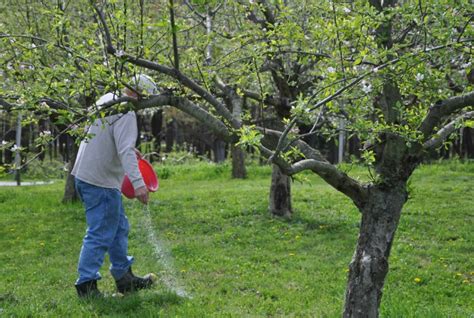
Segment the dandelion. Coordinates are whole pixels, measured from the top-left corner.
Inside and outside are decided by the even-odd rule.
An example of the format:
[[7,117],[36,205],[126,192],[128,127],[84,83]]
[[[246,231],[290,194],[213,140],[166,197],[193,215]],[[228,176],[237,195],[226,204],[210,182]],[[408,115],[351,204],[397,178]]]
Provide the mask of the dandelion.
[[42,242],[41,241],[40,246],[44,247],[46,245],[44,244],[46,243]]
[[424,74],[418,73],[417,73],[415,77],[415,78],[418,82],[423,80],[424,78]]
[[415,278],[414,279],[415,283],[419,284],[420,283],[422,282],[421,278],[417,277]]
[[295,256],[295,254],[293,253],[289,253],[289,256]]

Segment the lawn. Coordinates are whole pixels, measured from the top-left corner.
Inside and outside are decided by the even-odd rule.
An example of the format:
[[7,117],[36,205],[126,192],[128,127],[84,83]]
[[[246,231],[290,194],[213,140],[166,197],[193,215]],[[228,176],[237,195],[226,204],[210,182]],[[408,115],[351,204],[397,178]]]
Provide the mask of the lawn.
[[[270,168],[253,165],[249,167],[249,178],[245,180],[231,180],[229,165],[200,164],[156,167],[161,178],[159,191],[153,195],[148,211],[135,201],[125,201],[131,225],[130,252],[137,259],[133,270],[138,273],[155,272],[162,278],[154,289],[121,298],[110,297],[114,291],[114,282],[108,271],[108,260],[101,271],[103,277],[98,287],[110,296],[100,300],[78,301],[73,284],[76,278],[76,263],[85,227],[85,221],[80,203],[69,205],[60,204],[64,183],[60,179],[50,186],[0,187],[0,317],[88,317],[92,316],[131,317],[341,317],[348,266],[356,244],[360,216],[353,204],[314,175],[305,174],[293,183],[294,218],[287,220],[270,217],[267,212]],[[404,209],[390,259],[390,270],[385,286],[381,309],[381,317],[474,317],[474,240],[474,164],[455,162],[421,166],[410,181],[410,199]],[[365,170],[347,166],[351,174],[365,178]]]

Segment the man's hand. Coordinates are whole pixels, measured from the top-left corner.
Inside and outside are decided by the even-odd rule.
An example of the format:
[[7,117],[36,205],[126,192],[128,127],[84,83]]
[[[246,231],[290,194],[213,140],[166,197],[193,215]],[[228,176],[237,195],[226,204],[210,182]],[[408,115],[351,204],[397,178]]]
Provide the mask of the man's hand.
[[141,187],[136,189],[135,192],[135,197],[142,203],[146,205],[147,204],[149,200],[148,189],[144,186]]
[[136,148],[134,148],[134,151],[138,158],[143,158],[143,154]]

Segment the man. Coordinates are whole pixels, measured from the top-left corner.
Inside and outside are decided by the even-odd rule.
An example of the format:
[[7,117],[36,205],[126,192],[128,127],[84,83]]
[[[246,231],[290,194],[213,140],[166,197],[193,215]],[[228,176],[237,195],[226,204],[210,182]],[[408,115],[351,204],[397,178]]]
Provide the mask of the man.
[[[90,138],[81,142],[76,161],[72,172],[76,180],[76,188],[85,208],[86,219],[88,227],[84,237],[79,259],[78,268],[79,277],[75,284],[79,297],[101,296],[97,286],[97,281],[101,279],[99,270],[103,263],[105,255],[108,251],[111,264],[110,271],[115,280],[118,291],[124,293],[150,287],[153,283],[153,275],[149,274],[142,278],[134,275],[131,269],[134,257],[128,256],[128,243],[129,223],[124,211],[120,189],[124,175],[127,174],[135,190],[135,197],[144,204],[148,203],[148,192],[139,170],[134,146],[137,138],[136,114],[132,111],[125,113],[114,114],[97,120],[90,127],[88,131]],[[155,94],[157,90],[156,85],[150,77],[142,74],[134,77],[128,87],[123,90],[124,95],[137,99],[139,94]],[[117,96],[108,93],[105,99],[110,99]],[[105,102],[102,97],[95,105]]]

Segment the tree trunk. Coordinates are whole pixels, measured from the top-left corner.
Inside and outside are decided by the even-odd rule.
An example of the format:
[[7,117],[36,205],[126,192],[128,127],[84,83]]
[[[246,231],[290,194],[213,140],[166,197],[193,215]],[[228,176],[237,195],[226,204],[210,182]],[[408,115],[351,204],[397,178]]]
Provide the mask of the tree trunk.
[[226,143],[223,141],[219,139],[216,139],[214,142],[213,146],[214,158],[214,162],[219,163],[225,161],[226,147]]
[[[17,183],[17,187],[21,185],[21,173],[20,169],[21,165],[21,157],[20,150],[18,149],[15,154],[15,179]],[[22,123],[21,125],[22,119],[22,114],[20,113],[19,112],[17,120],[16,137],[16,145],[19,149],[22,145],[21,146],[22,129]]]
[[378,317],[384,283],[389,267],[388,261],[392,244],[399,221],[402,208],[407,199],[406,183],[402,183],[388,190],[378,186],[371,189],[368,201],[361,210],[362,214],[362,219],[357,247],[351,262],[345,300],[345,308],[343,317],[362,317],[367,318]]
[[272,215],[288,218],[290,218],[292,214],[291,199],[291,181],[289,176],[283,173],[277,165],[272,165],[272,175],[270,191],[269,200],[269,210]]
[[67,175],[65,189],[62,201],[64,203],[68,203],[78,201],[78,196],[75,187],[75,179],[73,175],[71,174],[76,158],[78,150],[78,147],[74,141],[71,148],[72,148],[71,161],[70,159]]
[[231,146],[232,164],[232,178],[234,178],[245,179],[247,175],[245,164],[245,153],[240,147],[233,145]]
[[151,121],[151,131],[154,138],[154,152],[159,153],[160,153],[161,149],[162,130],[163,124],[163,111],[164,110],[160,109],[153,113]]
[[173,150],[177,134],[178,127],[177,122],[174,118],[169,122],[167,123],[166,128],[165,140],[166,146],[165,150],[166,152],[170,152]]

